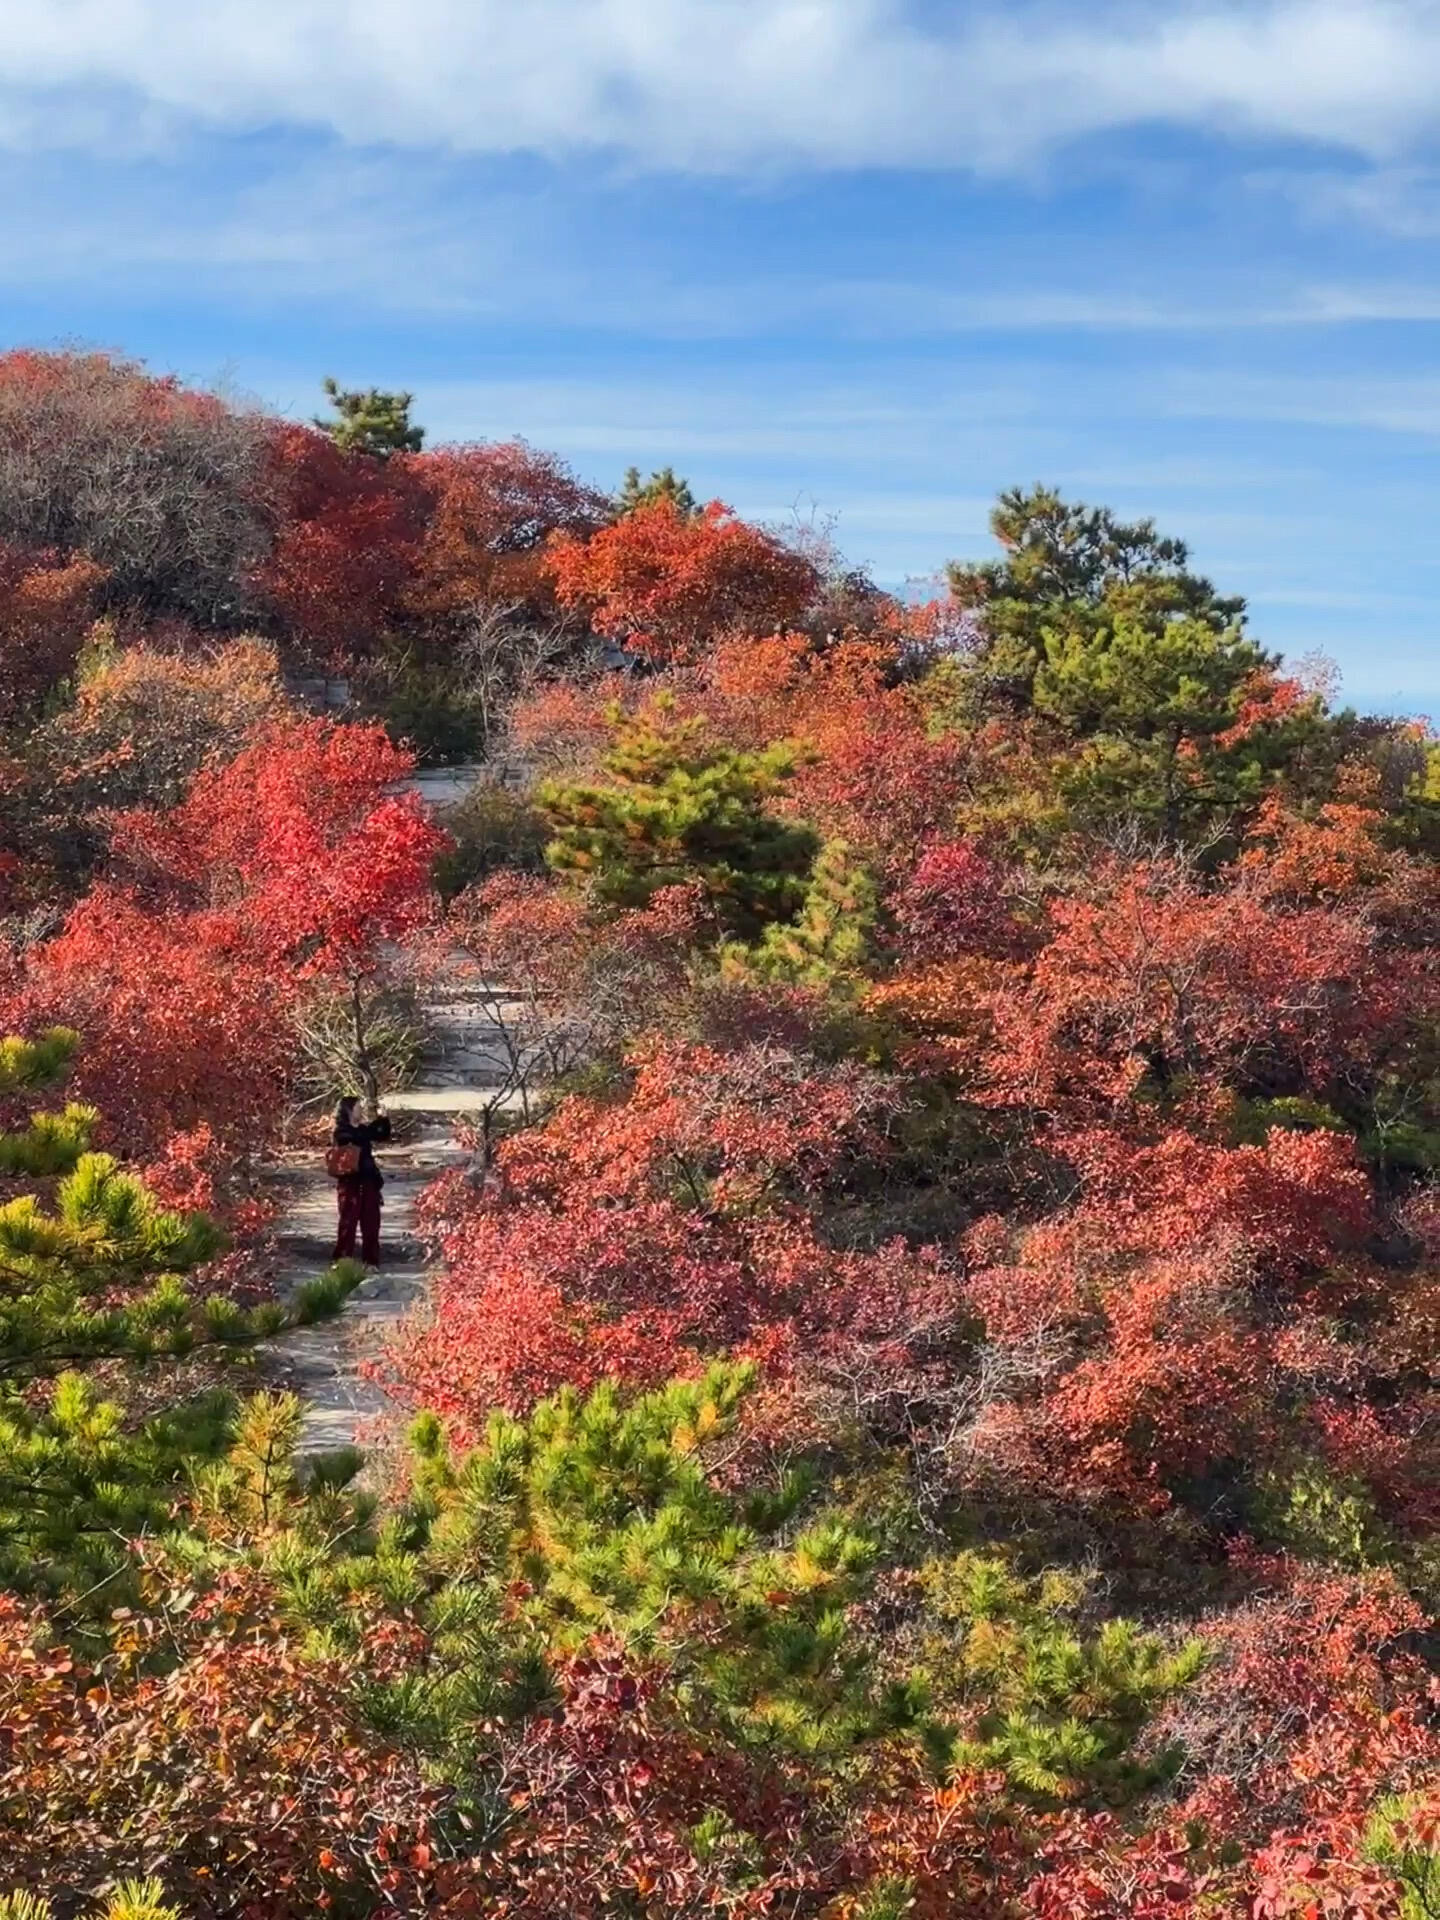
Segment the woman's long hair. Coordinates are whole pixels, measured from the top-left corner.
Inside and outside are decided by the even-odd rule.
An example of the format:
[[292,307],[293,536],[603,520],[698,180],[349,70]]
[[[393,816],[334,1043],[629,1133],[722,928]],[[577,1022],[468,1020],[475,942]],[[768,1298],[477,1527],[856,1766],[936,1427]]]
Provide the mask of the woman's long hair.
[[354,1111],[358,1103],[359,1096],[342,1096],[337,1106],[335,1117],[335,1125],[337,1129],[354,1124]]

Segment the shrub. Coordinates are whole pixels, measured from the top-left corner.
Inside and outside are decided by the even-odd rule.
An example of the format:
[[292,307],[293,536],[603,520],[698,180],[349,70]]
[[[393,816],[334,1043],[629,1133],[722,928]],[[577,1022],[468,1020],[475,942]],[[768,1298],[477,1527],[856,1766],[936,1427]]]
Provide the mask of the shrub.
[[503,869],[536,874],[544,871],[544,850],[548,835],[547,822],[528,798],[496,782],[481,778],[464,798],[443,812],[442,823],[453,842],[436,863],[436,886],[444,899],[453,899],[468,887]]

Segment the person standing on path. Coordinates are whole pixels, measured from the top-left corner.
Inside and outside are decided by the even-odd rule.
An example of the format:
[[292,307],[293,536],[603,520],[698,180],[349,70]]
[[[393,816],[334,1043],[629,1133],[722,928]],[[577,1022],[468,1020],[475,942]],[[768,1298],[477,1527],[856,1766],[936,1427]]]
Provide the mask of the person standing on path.
[[375,1268],[380,1265],[380,1224],[384,1178],[373,1154],[374,1144],[388,1142],[392,1135],[390,1117],[377,1110],[369,1120],[361,1119],[359,1096],[346,1096],[337,1106],[331,1151],[354,1153],[354,1170],[337,1177],[338,1226],[335,1259],[354,1258],[358,1230],[364,1263]]

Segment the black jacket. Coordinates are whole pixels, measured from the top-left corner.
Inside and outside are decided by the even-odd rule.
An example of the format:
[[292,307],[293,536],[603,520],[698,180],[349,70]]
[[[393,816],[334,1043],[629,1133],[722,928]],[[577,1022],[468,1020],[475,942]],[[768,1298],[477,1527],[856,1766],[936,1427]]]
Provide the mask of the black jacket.
[[338,1147],[351,1146],[359,1149],[360,1159],[356,1174],[349,1177],[359,1182],[383,1187],[384,1179],[374,1157],[373,1147],[376,1142],[383,1143],[391,1139],[391,1122],[387,1116],[382,1115],[368,1123],[359,1123],[352,1120],[337,1124],[332,1135],[332,1144]]

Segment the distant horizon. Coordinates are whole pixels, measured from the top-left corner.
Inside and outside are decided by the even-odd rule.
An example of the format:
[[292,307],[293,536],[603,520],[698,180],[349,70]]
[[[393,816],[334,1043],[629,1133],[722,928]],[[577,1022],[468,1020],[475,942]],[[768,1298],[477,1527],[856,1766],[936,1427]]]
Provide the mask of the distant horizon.
[[113,10],[82,0],[39,10],[0,0],[0,160],[10,213],[0,284],[4,336],[38,345],[96,342],[204,384],[223,377],[301,419],[318,410],[320,378],[411,389],[433,439],[528,437],[608,486],[627,465],[674,466],[751,518],[833,512],[844,552],[889,586],[988,549],[987,506],[1000,487],[1041,480],[1186,538],[1199,569],[1247,599],[1256,636],[1293,659],[1318,650],[1338,663],[1345,701],[1377,712],[1440,712],[1440,561],[1433,530],[1440,425],[1440,8],[1426,0],[1180,0],[1159,17],[1117,0],[935,6],[931,0],[533,2],[523,22],[493,0],[473,4],[217,0],[202,21],[170,0]]

